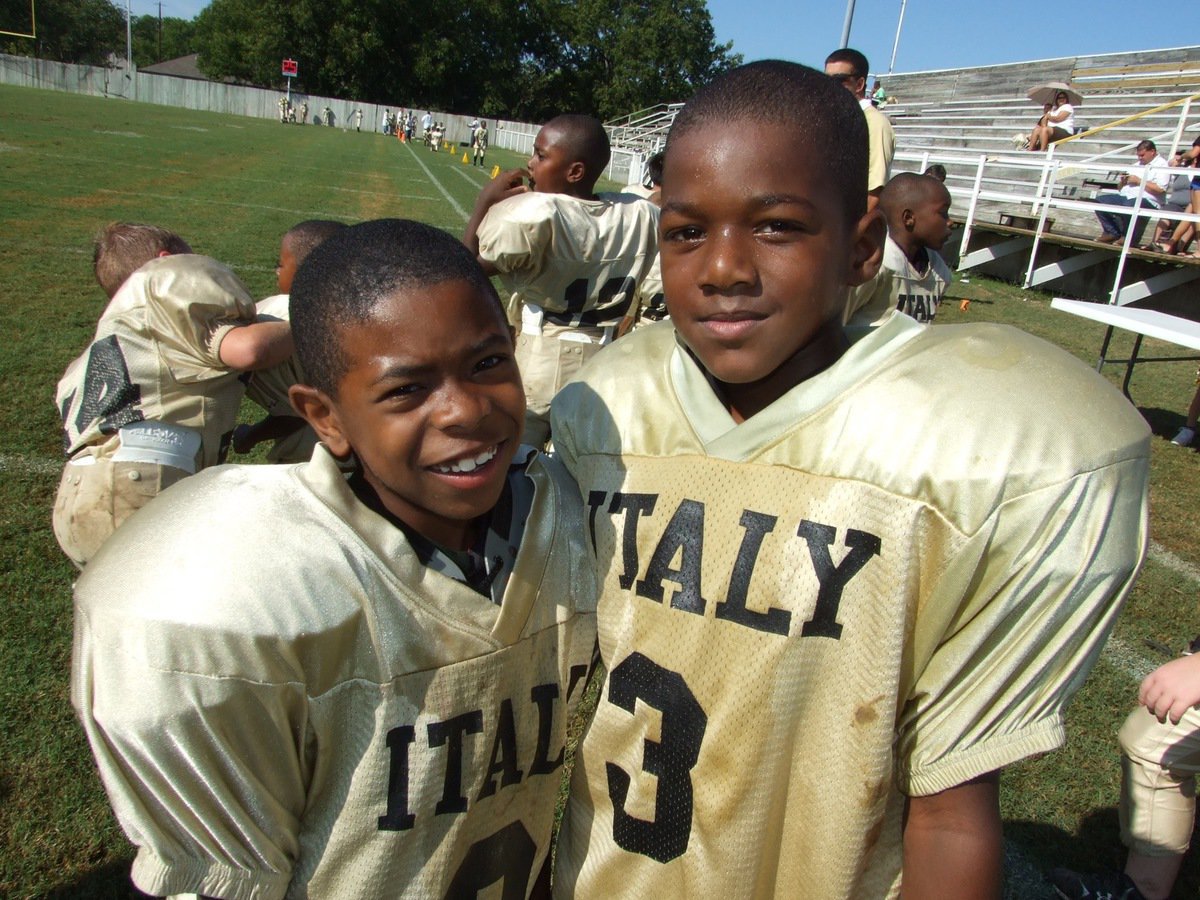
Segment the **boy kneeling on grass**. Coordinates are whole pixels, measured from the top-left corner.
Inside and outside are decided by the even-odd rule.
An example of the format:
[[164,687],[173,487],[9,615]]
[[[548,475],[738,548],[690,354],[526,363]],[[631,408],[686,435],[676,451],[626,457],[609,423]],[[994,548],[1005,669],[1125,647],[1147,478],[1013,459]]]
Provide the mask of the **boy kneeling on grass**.
[[995,325],[927,326],[896,312],[851,347],[840,324],[846,290],[873,277],[885,238],[882,217],[866,211],[867,133],[861,109],[838,82],[803,66],[769,60],[724,73],[697,94],[675,119],[666,148],[660,233],[663,285],[671,322],[641,329],[602,352],[553,402],[554,442],[581,486],[603,581],[597,627],[608,680],[578,754],[557,853],[555,893],[582,897],[857,898],[998,898],[1002,859],[997,773],[1005,765],[1063,743],[1062,708],[1094,662],[1138,565],[1145,542],[1148,428],[1117,390],[1069,354],[1015,329]]
[[[309,382],[291,388],[291,401],[322,438],[309,463],[290,466],[224,466],[187,479],[125,525],[94,559],[76,588],[76,633],[72,693],[119,821],[138,848],[132,880],[151,895],[194,893],[217,898],[463,896],[502,882],[505,896],[527,896],[546,861],[569,717],[578,703],[594,650],[594,573],[577,492],[561,466],[518,445],[525,405],[510,332],[498,296],[468,250],[444,232],[416,223],[385,219],[343,229],[315,250],[297,275],[290,300],[297,355]],[[347,478],[337,460],[355,460]]]

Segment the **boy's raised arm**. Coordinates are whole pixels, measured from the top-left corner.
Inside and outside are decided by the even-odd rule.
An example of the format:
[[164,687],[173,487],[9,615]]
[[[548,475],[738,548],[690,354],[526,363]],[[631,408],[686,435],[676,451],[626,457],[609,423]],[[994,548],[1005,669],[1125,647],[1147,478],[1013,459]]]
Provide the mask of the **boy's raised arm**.
[[902,897],[906,900],[920,900],[953,897],[963,900],[994,900],[1000,896],[1002,865],[1002,830],[999,809],[999,772],[992,772],[933,795],[909,798],[906,805],[903,839]]
[[529,190],[524,181],[528,176],[528,171],[524,169],[511,169],[503,172],[483,186],[477,197],[474,208],[465,228],[463,239],[464,245],[474,254],[486,273],[490,276],[497,274],[498,270],[495,265],[479,256],[479,245],[478,228],[492,206],[501,201]]

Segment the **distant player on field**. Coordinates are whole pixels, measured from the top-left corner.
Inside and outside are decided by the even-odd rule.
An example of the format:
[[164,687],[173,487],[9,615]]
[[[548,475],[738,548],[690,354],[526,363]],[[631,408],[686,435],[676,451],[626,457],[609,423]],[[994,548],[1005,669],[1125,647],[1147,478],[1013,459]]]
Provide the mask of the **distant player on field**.
[[628,194],[595,194],[595,185],[611,157],[608,137],[598,119],[578,115],[562,115],[547,122],[538,133],[528,167],[502,173],[482,188],[464,234],[464,243],[475,252],[487,272],[497,274],[510,292],[509,318],[521,317],[517,349],[528,401],[526,443],[541,445],[549,439],[549,404],[553,396],[601,346],[611,341],[652,267],[657,251],[657,207]]
[[556,854],[556,895],[581,897],[994,899],[1000,896],[1002,842],[997,773],[1006,765],[1064,742],[1062,709],[1096,658],[1140,561],[1146,539],[1148,428],[1135,409],[1107,382],[1071,355],[1015,329],[988,324],[930,328],[896,312],[852,346],[840,327],[846,289],[873,276],[885,242],[882,218],[866,211],[867,125],[854,99],[825,74],[791,63],[765,60],[721,74],[693,97],[674,121],[666,148],[660,230],[663,285],[672,322],[640,329],[602,352],[554,401],[554,445],[578,481],[603,578],[597,633],[608,680],[578,753]]
[[292,401],[323,439],[311,462],[297,466],[224,466],[187,480],[126,525],[95,559],[77,585],[72,696],[118,819],[138,849],[131,876],[138,888],[155,896],[191,893],[218,898],[407,898],[528,897],[548,855],[569,722],[580,699],[595,647],[594,584],[583,514],[574,484],[557,462],[518,445],[524,401],[509,328],[496,292],[466,249],[443,232],[418,223],[385,220],[344,228],[313,252],[296,279],[291,298],[298,354],[309,383],[292,387]]
[[64,552],[81,567],[125,519],[174,482],[224,459],[244,388],[240,372],[276,365],[291,354],[292,343],[286,322],[254,323],[255,307],[245,287],[229,269],[214,260],[194,254],[180,236],[155,226],[116,222],[104,229],[95,244],[95,274],[111,301],[102,314],[90,347],[67,368],[57,388],[57,403],[63,423],[67,460],[56,498],[53,519],[55,534]]
[[912,173],[901,173],[891,179],[881,192],[879,204],[889,228],[881,267],[875,278],[853,290],[844,319],[850,325],[870,325],[882,321],[896,308],[920,322],[932,322],[952,278],[952,273],[938,251],[943,247],[950,234],[949,211],[952,203],[950,193],[939,180],[931,176]]
[[[232,447],[236,453],[247,453],[264,440],[274,441],[266,456],[272,463],[291,463],[308,461],[317,442],[316,434],[292,407],[288,394],[291,385],[304,382],[304,376],[294,355],[279,365],[252,373],[246,384],[246,395],[268,413],[266,417],[253,425],[241,424],[234,429]],[[281,239],[276,270],[278,293],[257,303],[257,321],[289,321],[289,295],[292,282],[300,265],[319,244],[346,225],[340,222],[325,220],[307,220],[288,230]]]
[[488,145],[488,131],[486,121],[479,121],[473,129],[471,138],[472,144],[473,164],[483,168],[484,160]]

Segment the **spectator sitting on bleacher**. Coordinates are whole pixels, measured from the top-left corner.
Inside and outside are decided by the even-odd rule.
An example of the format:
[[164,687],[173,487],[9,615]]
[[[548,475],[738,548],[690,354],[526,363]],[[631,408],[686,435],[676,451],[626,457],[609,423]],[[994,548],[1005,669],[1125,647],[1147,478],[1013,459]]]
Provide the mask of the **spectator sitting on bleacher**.
[[[1119,178],[1120,193],[1099,193],[1095,199],[1097,203],[1116,206],[1134,207],[1144,182],[1143,208],[1157,209],[1165,195],[1169,179],[1167,160],[1159,154],[1154,141],[1144,140],[1137,145],[1135,152],[1139,163]],[[1096,240],[1101,243],[1114,244],[1123,240],[1130,226],[1131,216],[1105,210],[1097,210],[1096,215],[1104,232]],[[1139,217],[1133,231],[1133,242],[1137,242],[1148,219],[1144,217]]]
[[[1170,254],[1183,253],[1196,234],[1196,227],[1194,223],[1186,221],[1179,221],[1168,239],[1163,239],[1165,232],[1156,236],[1156,245],[1162,252]],[[1190,149],[1178,153],[1172,161],[1172,166],[1191,166],[1200,170],[1200,137],[1196,137]],[[1176,211],[1186,209],[1195,214],[1200,214],[1200,171],[1196,172],[1189,182],[1189,204]],[[1200,242],[1191,254],[1200,259]],[[1169,226],[1170,220],[1163,220]]]
[[1053,105],[1045,103],[1043,115],[1030,134],[1028,146],[1029,151],[1043,151],[1048,149],[1050,144],[1070,136],[1075,132],[1074,108],[1066,91],[1059,91],[1056,95]]

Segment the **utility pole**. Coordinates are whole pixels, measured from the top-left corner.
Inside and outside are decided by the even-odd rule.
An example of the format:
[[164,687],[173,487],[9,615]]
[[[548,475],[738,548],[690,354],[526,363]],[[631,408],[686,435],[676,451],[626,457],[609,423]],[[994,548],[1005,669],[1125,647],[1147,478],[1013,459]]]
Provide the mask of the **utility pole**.
[[905,11],[907,0],[902,0],[896,34],[889,66],[888,73],[891,74],[894,68]]
[[162,36],[163,32],[162,11],[162,3],[158,1],[158,41],[157,62],[161,62],[163,58],[162,49]]
[[127,24],[127,77],[129,78],[131,86],[132,98],[136,100],[136,78],[133,67],[132,54],[132,47],[131,24],[132,19],[131,6],[131,0],[126,0]]
[[840,45],[841,49],[848,47],[851,28],[855,6],[855,0],[848,0],[847,8]]

